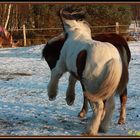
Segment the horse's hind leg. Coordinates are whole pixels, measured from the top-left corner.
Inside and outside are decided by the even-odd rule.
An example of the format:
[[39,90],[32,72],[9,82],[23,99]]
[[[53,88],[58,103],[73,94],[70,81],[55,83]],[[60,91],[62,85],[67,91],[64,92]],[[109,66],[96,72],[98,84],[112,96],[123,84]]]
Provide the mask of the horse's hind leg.
[[86,97],[84,97],[84,101],[83,106],[81,110],[78,115],[80,118],[84,118],[87,113],[88,109],[88,101]]
[[106,133],[108,131],[110,122],[114,111],[115,105],[114,101],[114,97],[113,95],[110,99],[105,102],[105,108],[104,106],[103,116],[99,130],[99,132],[103,132]]
[[[68,88],[67,87],[66,97],[66,101],[68,105],[72,105],[74,103],[75,97],[75,85],[77,80],[76,79],[72,74],[70,74]],[[81,119],[82,117],[83,119],[86,114],[88,110],[88,99],[87,101],[86,97],[83,96],[84,98],[83,106],[79,114],[78,115]]]
[[87,134],[92,135],[97,135],[101,121],[104,109],[104,104],[102,100],[98,100],[98,101],[94,103],[90,101],[90,104],[94,112],[93,111],[93,115],[90,123],[87,130]]
[[127,95],[127,88],[125,88],[125,89],[121,95],[120,96],[121,107],[119,121],[118,119],[118,124],[125,124],[126,116],[126,109]]

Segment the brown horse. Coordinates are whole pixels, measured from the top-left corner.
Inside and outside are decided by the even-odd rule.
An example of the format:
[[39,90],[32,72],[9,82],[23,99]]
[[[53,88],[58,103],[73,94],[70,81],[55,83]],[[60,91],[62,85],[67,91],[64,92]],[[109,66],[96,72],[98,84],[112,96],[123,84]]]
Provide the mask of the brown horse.
[[19,42],[17,41],[18,42],[13,41],[13,37],[12,36],[4,27],[0,26],[0,47],[17,47],[17,46]]
[[[131,55],[129,47],[126,41],[121,35],[116,34],[112,33],[114,34],[100,34],[91,38],[93,38],[93,40],[96,40],[104,42],[108,42],[112,44],[116,47],[120,54],[123,65],[123,68],[120,83],[119,81],[118,89],[120,97],[121,106],[120,115],[118,122],[119,124],[123,124],[125,123],[126,115],[126,110],[127,92],[127,85],[129,78],[128,68],[131,57]],[[45,46],[42,52],[42,55],[45,59],[49,66],[51,70],[55,67],[58,59],[59,59],[60,53],[64,43],[67,38],[67,36],[63,34],[61,34],[61,35],[50,40]],[[75,93],[74,91],[76,80],[78,80],[76,76],[75,78],[72,74],[70,74],[69,81],[69,83],[66,96],[67,94],[66,100],[68,105],[72,105],[74,101],[75,97]],[[82,109],[79,114],[80,117],[84,117],[88,110],[88,101],[84,96],[84,101]],[[127,61],[126,59],[127,57]]]

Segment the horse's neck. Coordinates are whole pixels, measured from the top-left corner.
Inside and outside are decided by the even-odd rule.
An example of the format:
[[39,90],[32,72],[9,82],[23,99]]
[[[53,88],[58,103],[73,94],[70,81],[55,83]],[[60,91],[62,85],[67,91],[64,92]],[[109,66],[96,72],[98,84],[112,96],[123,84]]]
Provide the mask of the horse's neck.
[[91,32],[89,31],[82,30],[78,29],[74,29],[76,30],[68,33],[69,38],[73,39],[74,40],[82,40],[80,41],[88,40],[92,40]]
[[88,38],[88,40],[92,38],[91,35],[91,30],[88,24],[84,21],[77,21],[73,20],[69,20],[65,23],[68,23],[66,25],[68,24],[69,26],[64,26],[66,34],[67,33],[69,37],[70,38],[74,40],[77,39],[80,39],[80,41],[86,39],[87,40]]
[[53,38],[48,41],[48,44],[50,44],[59,40],[64,39],[66,35],[65,34],[64,32],[59,35]]

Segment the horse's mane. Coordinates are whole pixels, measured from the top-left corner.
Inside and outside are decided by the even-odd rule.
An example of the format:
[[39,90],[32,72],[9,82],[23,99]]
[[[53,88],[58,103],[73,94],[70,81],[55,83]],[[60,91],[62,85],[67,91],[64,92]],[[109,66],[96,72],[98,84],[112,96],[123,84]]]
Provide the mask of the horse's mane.
[[67,7],[60,10],[60,19],[61,19],[64,31],[66,33],[70,35],[70,34],[74,37],[76,38],[82,36],[84,36],[84,38],[88,38],[88,39],[90,38],[91,40],[91,29],[89,24],[86,20],[85,22],[85,12],[81,9],[77,7],[76,8],[74,7]]
[[81,8],[72,6],[68,6],[60,10],[60,17],[62,17],[69,20],[81,20],[85,19],[85,13]]

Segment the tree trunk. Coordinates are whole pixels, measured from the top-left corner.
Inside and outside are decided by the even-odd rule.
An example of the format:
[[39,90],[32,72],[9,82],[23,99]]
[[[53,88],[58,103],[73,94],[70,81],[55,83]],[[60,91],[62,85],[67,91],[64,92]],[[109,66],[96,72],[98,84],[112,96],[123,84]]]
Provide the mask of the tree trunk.
[[15,28],[18,29],[18,5],[15,6],[16,10],[16,15],[15,24]]
[[7,19],[6,20],[4,28],[5,27],[6,30],[8,24],[10,15],[11,9],[11,4],[9,4],[8,11]]
[[5,23],[5,19],[7,11],[7,4],[3,4],[5,5],[2,7],[3,12],[2,13],[2,19],[1,17],[2,21],[2,25],[3,27]]

